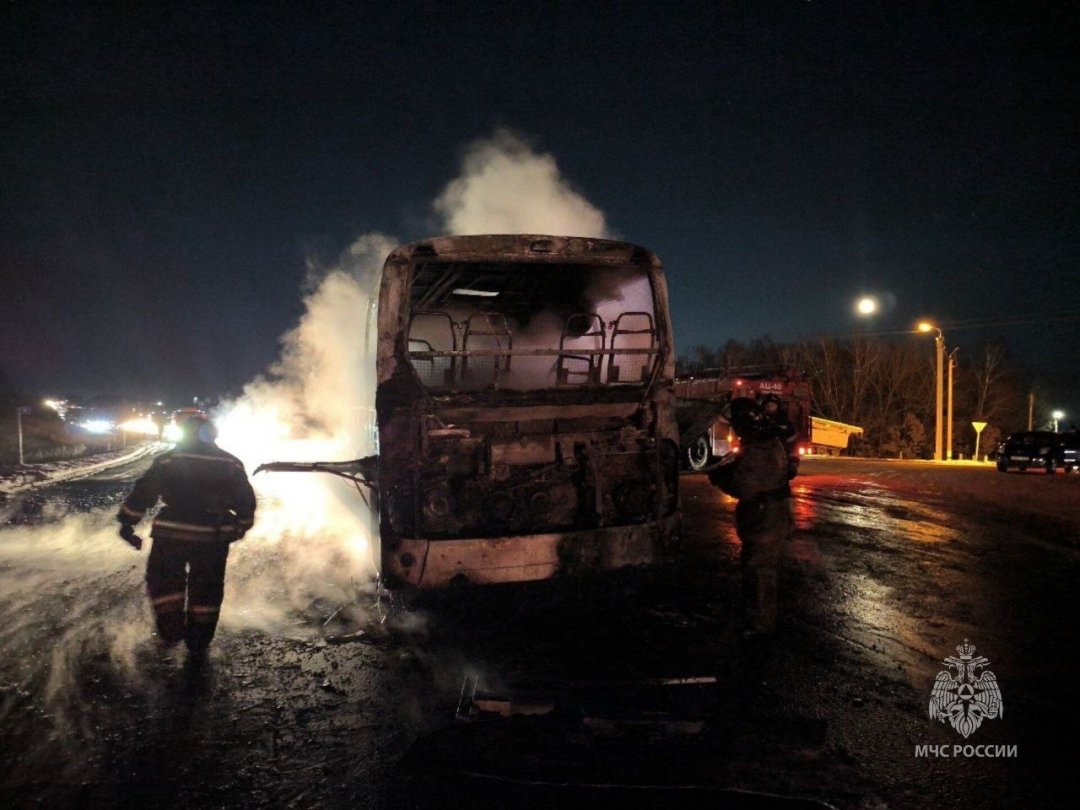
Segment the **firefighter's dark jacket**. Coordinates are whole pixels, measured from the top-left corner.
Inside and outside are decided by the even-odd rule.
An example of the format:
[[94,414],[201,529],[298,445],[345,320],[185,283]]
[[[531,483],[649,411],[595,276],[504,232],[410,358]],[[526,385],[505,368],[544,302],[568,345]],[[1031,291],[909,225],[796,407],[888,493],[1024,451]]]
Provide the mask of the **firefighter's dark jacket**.
[[231,542],[244,534],[253,524],[256,500],[241,461],[213,444],[200,442],[178,447],[158,457],[147,472],[138,480],[132,493],[122,505],[117,518],[123,523],[136,524],[161,496],[164,506],[154,520],[151,536],[156,539],[219,542]]

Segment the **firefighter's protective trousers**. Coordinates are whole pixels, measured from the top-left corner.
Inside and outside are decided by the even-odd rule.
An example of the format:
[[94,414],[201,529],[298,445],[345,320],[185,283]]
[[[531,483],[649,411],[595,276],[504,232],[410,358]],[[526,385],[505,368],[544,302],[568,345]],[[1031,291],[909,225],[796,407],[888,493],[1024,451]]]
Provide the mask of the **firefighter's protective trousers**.
[[193,650],[205,650],[214,636],[224,592],[224,584],[229,545],[225,543],[189,541],[160,538],[154,540],[147,565],[146,581],[160,639],[168,647],[182,640]]
[[736,529],[742,544],[741,559],[745,616],[749,630],[769,634],[776,629],[779,607],[779,572],[784,549],[794,529],[790,491],[785,487],[747,499],[740,500],[736,507]]

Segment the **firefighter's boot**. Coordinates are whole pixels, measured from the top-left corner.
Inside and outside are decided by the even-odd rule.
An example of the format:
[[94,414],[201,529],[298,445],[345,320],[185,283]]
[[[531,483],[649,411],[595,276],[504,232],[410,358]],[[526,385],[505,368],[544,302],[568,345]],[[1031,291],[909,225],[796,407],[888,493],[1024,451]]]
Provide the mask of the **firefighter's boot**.
[[184,594],[180,592],[151,599],[155,620],[159,647],[163,649],[170,649],[185,638]]
[[190,605],[187,612],[187,623],[185,639],[186,645],[192,657],[200,657],[205,659],[208,648],[214,636],[220,610],[219,606],[210,606]]

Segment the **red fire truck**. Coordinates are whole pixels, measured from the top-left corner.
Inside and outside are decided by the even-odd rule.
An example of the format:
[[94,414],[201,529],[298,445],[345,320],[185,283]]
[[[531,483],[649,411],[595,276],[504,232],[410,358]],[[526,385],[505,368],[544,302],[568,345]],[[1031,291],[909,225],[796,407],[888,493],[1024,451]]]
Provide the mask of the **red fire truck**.
[[811,451],[810,385],[805,375],[791,368],[763,367],[758,366],[708,372],[676,379],[675,388],[678,403],[676,412],[680,430],[681,468],[683,472],[706,472],[734,461],[739,451],[739,441],[728,421],[731,400],[741,397],[756,399],[771,395],[778,397],[796,431],[795,454],[793,458],[793,469],[797,466],[799,457]]

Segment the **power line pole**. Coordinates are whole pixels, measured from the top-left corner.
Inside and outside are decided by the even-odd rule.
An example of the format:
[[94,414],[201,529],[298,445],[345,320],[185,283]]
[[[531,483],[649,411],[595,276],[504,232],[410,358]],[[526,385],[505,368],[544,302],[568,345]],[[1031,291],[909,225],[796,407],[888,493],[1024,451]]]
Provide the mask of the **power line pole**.
[[948,383],[947,406],[947,416],[946,427],[947,433],[946,456],[946,460],[952,460],[953,456],[953,394],[954,370],[956,363],[955,357],[958,347],[955,347],[949,355],[948,360]]
[[24,448],[23,444],[22,415],[30,413],[30,408],[26,406],[20,406],[16,407],[17,419],[18,447],[19,463],[20,466],[24,465]]

